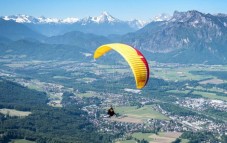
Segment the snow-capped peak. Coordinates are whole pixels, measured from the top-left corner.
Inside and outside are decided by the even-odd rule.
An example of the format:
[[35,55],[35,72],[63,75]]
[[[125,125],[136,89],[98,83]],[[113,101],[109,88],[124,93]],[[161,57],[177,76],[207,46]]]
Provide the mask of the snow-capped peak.
[[40,24],[41,23],[58,23],[63,24],[63,23],[67,24],[71,24],[76,22],[80,20],[79,19],[74,17],[71,17],[63,19],[51,18],[40,17],[38,19]]
[[108,13],[109,12],[104,11],[104,13],[103,11],[101,15],[96,17],[92,17],[92,21],[93,21],[97,23],[103,23],[107,22],[108,23],[120,21],[116,18],[115,18]]
[[42,23],[67,23],[65,24],[69,23],[68,24],[77,22],[78,20],[79,22],[79,19],[74,17],[67,18],[63,19],[53,18],[47,18],[42,16],[37,18],[35,18],[35,17],[22,14],[18,14],[18,15],[5,16],[1,17],[5,20],[12,20],[18,23],[35,23],[33,24]]
[[26,15],[22,14],[20,14],[16,15],[4,16],[2,18],[5,20],[12,20],[18,23],[32,23],[35,22],[33,23],[37,22],[37,19],[31,16]]
[[79,21],[79,19],[74,17],[68,17],[70,18],[66,18],[62,20],[62,23],[74,23],[78,21]]
[[163,13],[161,14],[160,14],[154,17],[153,18],[151,21],[168,21],[170,19],[172,18],[170,17],[173,17],[168,14]]
[[128,22],[129,24],[132,28],[139,29],[145,26],[145,25],[149,23],[150,22],[146,21],[134,19],[135,20],[129,21]]
[[[101,13],[101,15],[94,17],[89,16],[89,17],[84,18],[80,19],[73,17],[66,18],[64,19],[53,18],[43,17],[45,16],[35,17],[22,14],[18,15],[4,16],[0,17],[3,18],[5,20],[12,20],[19,23],[24,23],[41,24],[72,24],[77,23],[83,25],[92,24],[90,23],[99,24],[104,24],[102,23],[111,24],[117,24],[115,23],[127,24],[131,27],[135,29],[139,29],[145,26],[149,21],[135,20],[127,21],[123,21],[116,18],[109,14],[109,13],[105,11]],[[167,18],[163,16],[164,15],[161,15],[165,18]]]
[[38,23],[59,23],[62,21],[60,19],[54,18],[38,17],[37,20],[38,18]]

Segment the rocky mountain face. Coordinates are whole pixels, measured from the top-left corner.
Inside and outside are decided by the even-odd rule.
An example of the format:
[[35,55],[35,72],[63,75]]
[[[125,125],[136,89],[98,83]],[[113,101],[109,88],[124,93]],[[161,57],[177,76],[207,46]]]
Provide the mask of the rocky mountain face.
[[[172,18],[166,21],[156,22],[152,22],[147,25],[143,28],[134,33],[131,33],[124,36],[123,37],[122,41],[140,49],[157,55],[161,55],[165,54],[165,57],[169,57],[167,61],[172,62],[181,62],[180,58],[181,59],[188,55],[188,61],[184,61],[186,62],[211,63],[222,62],[226,63],[227,53],[227,26],[226,22],[227,18],[226,15],[220,14],[216,15],[206,14],[196,11],[180,12],[175,11]],[[189,57],[195,57],[194,60]]]

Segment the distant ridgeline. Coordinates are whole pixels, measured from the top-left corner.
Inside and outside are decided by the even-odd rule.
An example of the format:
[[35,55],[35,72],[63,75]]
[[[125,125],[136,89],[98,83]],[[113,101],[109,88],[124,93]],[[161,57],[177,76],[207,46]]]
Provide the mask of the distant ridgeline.
[[12,139],[25,139],[39,143],[68,142],[74,142],[74,141],[87,143],[94,142],[99,143],[103,143],[108,142],[113,139],[113,136],[106,134],[97,134],[96,129],[84,116],[86,113],[80,110],[80,105],[76,105],[72,107],[64,108],[54,108],[46,105],[48,99],[45,93],[29,89],[15,83],[1,79],[0,80],[0,108],[14,109],[22,111],[29,111],[32,113],[25,117],[21,117],[9,116],[8,114],[4,114],[0,113],[0,143],[8,143]]
[[[128,44],[141,50],[146,57],[150,60],[162,62],[184,63],[189,64],[195,63],[206,64],[227,64],[227,15],[223,14],[211,15],[213,14],[206,14],[193,10],[192,11],[182,12],[175,12],[171,18],[160,21],[152,21],[149,23],[133,30],[129,30],[123,33],[118,32],[125,28],[125,24],[122,25],[122,21],[115,19],[114,21],[102,23],[92,22],[88,23],[89,19],[80,21],[82,28],[78,28],[78,24],[67,24],[71,30],[50,36],[50,35],[41,34],[37,31],[55,31],[61,29],[64,24],[48,23],[21,23],[11,20],[5,20],[0,18],[0,46],[1,50],[0,54],[1,58],[14,58],[16,57],[22,60],[30,59],[39,60],[76,60],[83,61],[88,59],[88,61],[92,60],[92,56],[94,49],[101,45],[114,42]],[[108,34],[102,34],[94,31],[109,31]],[[113,29],[118,29],[118,31],[112,30]],[[113,55],[112,59],[116,59]]]
[[[223,14],[211,15],[213,14],[206,14],[193,10],[192,11],[182,12],[175,12],[171,18],[160,21],[152,21],[149,23],[133,30],[127,30],[122,33],[118,33],[124,29],[128,29],[127,26],[117,19],[105,23],[89,22],[85,20],[81,20],[80,23],[83,28],[78,28],[78,24],[66,24],[62,23],[58,24],[54,23],[19,23],[14,20],[5,20],[4,18],[0,19],[0,43],[1,47],[0,52],[0,56],[9,57],[16,56],[23,60],[24,59],[59,60],[82,60],[87,59],[92,60],[91,54],[93,54],[95,48],[104,44],[115,42],[128,44],[141,50],[148,60],[153,60],[161,62],[166,62],[190,64],[194,63],[207,64],[227,64],[227,15]],[[57,31],[57,29],[60,33],[45,35],[45,33],[38,33],[38,31]],[[60,32],[61,27],[66,31],[64,32]],[[104,34],[103,31],[109,31],[109,34]]]

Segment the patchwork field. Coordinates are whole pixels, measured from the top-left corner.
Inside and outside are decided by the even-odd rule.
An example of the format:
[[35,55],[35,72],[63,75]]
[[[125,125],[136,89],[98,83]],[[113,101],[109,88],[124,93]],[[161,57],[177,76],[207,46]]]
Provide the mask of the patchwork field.
[[190,90],[170,90],[166,92],[171,93],[177,93],[186,94],[190,92]]
[[218,79],[208,79],[210,80],[205,80],[198,83],[202,84],[220,84],[224,83],[224,80]]
[[158,135],[154,134],[153,134],[148,137],[153,139],[152,143],[170,143],[174,141],[175,139],[176,141],[176,137],[177,138],[183,133],[177,132],[164,132],[160,133]]
[[[197,90],[202,90],[202,89],[206,90],[203,88],[195,88],[193,89],[198,89],[194,91],[191,93],[194,94],[200,95],[206,98],[213,99],[217,99],[227,101],[227,96],[219,96],[218,94],[209,92],[210,91],[217,91],[215,90],[207,90],[207,92],[205,91],[197,91]],[[181,93],[186,94],[191,91],[189,90],[171,90],[167,92],[172,93]]]
[[128,122],[137,123],[142,122],[147,119],[154,119],[169,120],[169,118],[160,113],[156,111],[152,108],[152,105],[147,105],[141,108],[137,108],[136,106],[129,106],[117,107],[115,108],[115,112],[118,113],[124,117],[117,118],[113,118],[110,120],[113,120],[123,122]]
[[[157,134],[150,133],[146,133],[136,132],[138,133],[133,133],[132,135],[133,139],[129,140],[115,142],[118,143],[136,143],[135,139],[142,140],[144,139],[145,140],[149,141],[149,143],[170,143],[176,140],[176,138],[179,138],[182,133],[178,132],[161,132],[156,135]],[[188,141],[186,140],[182,140],[182,143],[187,143]]]
[[142,139],[149,141],[153,141],[154,139],[150,137],[153,133],[148,133],[136,132],[138,133],[134,133],[133,132],[132,137],[140,140],[144,140]]
[[134,140],[127,140],[123,141],[119,141],[115,143],[138,143]]
[[218,96],[217,94],[213,93],[204,92],[198,91],[194,91],[193,94],[197,94],[207,98],[213,99],[217,99],[227,101],[227,96]]
[[[225,79],[219,77],[218,74],[212,74],[208,72],[226,72],[227,70],[227,66],[223,66],[213,65],[209,66],[207,65],[184,65],[168,64],[163,64],[152,62],[150,62],[149,65],[153,65],[151,67],[151,73],[152,73],[154,77],[159,78],[166,80],[175,81],[194,80],[201,81],[199,80],[204,80],[204,82],[201,82],[201,84],[212,83],[214,84],[227,83],[227,80],[223,80]],[[197,73],[196,75],[196,71],[199,71],[198,75]],[[192,73],[195,72],[194,74]]]
[[206,75],[195,75],[191,73],[190,72],[190,71],[194,71],[199,70],[194,67],[168,67],[166,68],[155,68],[153,69],[155,70],[151,71],[154,75],[155,77],[164,79],[165,80],[176,81],[193,80],[201,80],[209,78],[214,78],[214,76],[208,75],[210,76]]
[[220,90],[220,89],[215,87],[209,88],[204,88],[202,86],[198,86],[194,87],[188,88],[191,89],[207,92],[217,92],[224,93],[225,91],[224,90]]

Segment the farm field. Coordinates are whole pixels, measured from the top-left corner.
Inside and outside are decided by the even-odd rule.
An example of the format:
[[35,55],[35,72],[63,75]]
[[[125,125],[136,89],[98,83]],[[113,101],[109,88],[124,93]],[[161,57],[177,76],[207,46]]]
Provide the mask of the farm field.
[[153,133],[148,133],[136,132],[138,133],[134,133],[133,132],[132,137],[140,140],[144,140],[142,139],[149,141],[153,141],[154,139],[150,137]]
[[127,140],[123,141],[118,141],[115,143],[136,143],[136,141],[134,140]]
[[[227,66],[222,66],[214,65],[210,66],[200,65],[186,65],[188,66],[182,65],[167,64],[161,65],[163,64],[157,63],[152,62],[149,64],[154,66],[151,71],[154,77],[159,78],[166,80],[173,81],[195,80],[199,81],[203,80],[205,81],[200,83],[204,84],[209,83],[221,84],[219,83],[227,83],[227,80],[225,80],[217,76],[206,73],[207,72],[224,72],[227,70]],[[204,74],[195,74],[191,73],[196,71],[198,71],[200,72]]]
[[227,101],[227,96],[218,96],[217,94],[213,93],[204,92],[200,91],[194,91],[193,94],[197,94],[202,96],[206,98],[213,99],[217,99]]
[[171,93],[177,93],[186,94],[190,92],[190,90],[170,90],[166,92]]
[[[133,138],[135,138],[130,140],[120,141],[115,142],[118,143],[136,143],[136,141],[134,139],[138,139],[139,140],[144,140],[142,139],[149,141],[149,143],[170,143],[176,140],[176,138],[180,138],[178,137],[183,133],[177,132],[161,132],[156,135],[156,134],[151,133],[147,133],[135,132],[137,133],[133,133],[132,136]],[[187,140],[182,139],[181,141],[184,143],[187,143]]]
[[194,87],[187,87],[188,89],[192,89],[206,92],[217,92],[224,93],[224,91],[219,89],[219,88],[214,87],[210,88],[205,88],[201,86],[198,86]]
[[170,143],[174,141],[175,139],[176,141],[176,137],[177,138],[183,133],[177,132],[160,132],[162,133],[157,134],[159,135],[153,134],[150,136],[149,137],[155,140],[152,141],[152,143]]
[[[227,96],[220,96],[215,93],[210,93],[208,89],[207,93],[206,91],[198,91],[196,90],[191,93],[193,94],[197,94],[202,96],[206,98],[213,99],[215,99],[227,101]],[[190,91],[188,90],[171,90],[167,92],[172,93],[181,93],[186,94]],[[198,89],[201,90],[201,88]],[[197,89],[199,88],[194,88]]]
[[4,109],[0,109],[0,113],[7,115],[8,114],[10,116],[14,116],[23,117],[27,116],[33,112],[17,111],[19,110],[10,109],[2,108]]
[[122,117],[121,119],[117,119],[117,121],[122,121],[127,122],[126,118],[129,122],[134,120],[131,119],[133,119],[137,121],[141,120],[142,121],[146,120],[147,119],[153,119],[151,118],[155,119],[168,120],[169,118],[160,113],[156,111],[152,108],[152,105],[147,105],[143,107],[137,109],[137,107],[135,106],[129,106],[117,107],[115,108],[115,112],[121,114],[119,115],[124,115],[127,117]]
[[177,68],[154,68],[153,72],[151,73],[153,73],[155,77],[165,79],[163,80],[176,81],[193,80],[201,80],[209,78],[214,78],[213,76],[209,76],[205,75],[206,76],[200,75],[195,75],[190,73],[190,71],[197,70],[193,68],[195,67],[188,68],[184,67],[179,67]]
[[13,140],[9,143],[35,143],[35,142],[23,139],[16,139],[14,140]]
[[201,84],[220,84],[225,83],[224,80],[219,79],[215,78],[214,79],[210,79],[199,82]]

